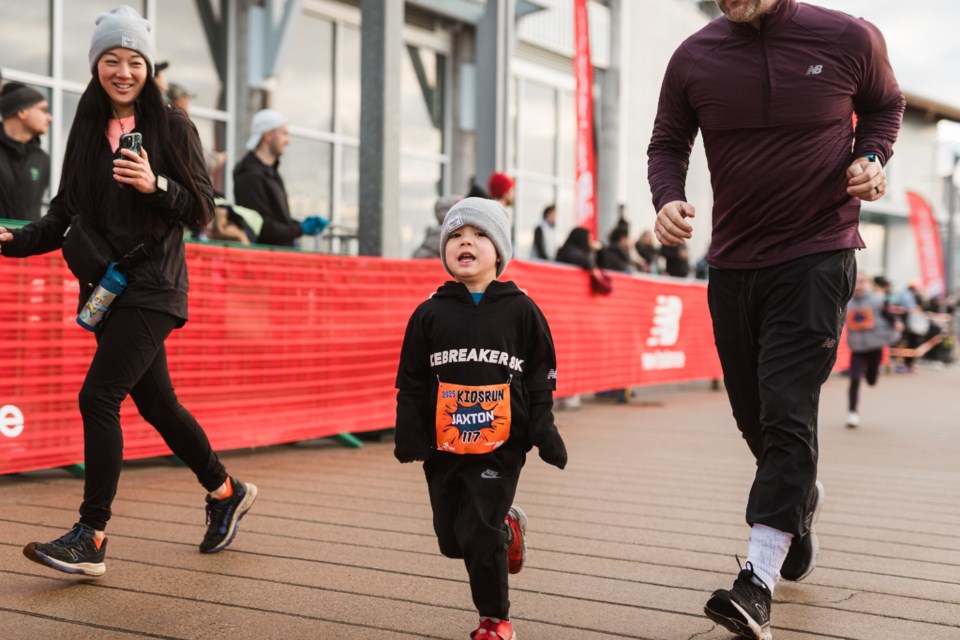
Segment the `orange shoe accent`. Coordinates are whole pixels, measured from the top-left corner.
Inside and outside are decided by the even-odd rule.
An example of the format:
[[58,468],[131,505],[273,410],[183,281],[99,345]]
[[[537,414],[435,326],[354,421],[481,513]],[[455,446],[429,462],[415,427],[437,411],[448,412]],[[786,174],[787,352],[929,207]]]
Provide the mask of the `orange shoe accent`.
[[94,535],[93,540],[95,545],[98,551],[100,549],[103,543],[106,539],[105,535],[103,538],[97,539]]
[[231,497],[233,494],[233,487],[231,478],[228,476],[225,482],[226,488],[225,492],[216,499],[219,500],[225,499]]

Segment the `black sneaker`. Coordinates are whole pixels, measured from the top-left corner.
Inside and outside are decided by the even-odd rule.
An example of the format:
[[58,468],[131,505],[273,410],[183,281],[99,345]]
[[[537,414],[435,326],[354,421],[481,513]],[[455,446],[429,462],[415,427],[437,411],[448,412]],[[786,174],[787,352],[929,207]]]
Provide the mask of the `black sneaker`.
[[240,520],[251,507],[257,496],[257,487],[251,483],[246,483],[231,477],[233,493],[229,498],[217,500],[207,495],[206,500],[206,516],[207,532],[199,547],[202,553],[215,553],[224,549],[231,543],[237,531]]
[[730,590],[721,589],[714,591],[704,608],[705,615],[713,621],[739,636],[756,640],[772,640],[770,626],[771,592],[764,582],[754,574],[752,563],[748,561],[739,574]]
[[791,581],[801,581],[811,574],[815,567],[819,549],[818,539],[814,530],[814,526],[819,516],[824,497],[824,489],[822,484],[817,480],[816,485],[816,498],[807,534],[803,536],[794,536],[780,572],[781,578]]
[[23,552],[28,559],[64,572],[75,574],[82,574],[95,577],[102,576],[106,570],[104,561],[107,539],[103,539],[98,549],[94,539],[94,530],[78,522],[70,531],[59,538],[48,543],[31,542],[24,547]]

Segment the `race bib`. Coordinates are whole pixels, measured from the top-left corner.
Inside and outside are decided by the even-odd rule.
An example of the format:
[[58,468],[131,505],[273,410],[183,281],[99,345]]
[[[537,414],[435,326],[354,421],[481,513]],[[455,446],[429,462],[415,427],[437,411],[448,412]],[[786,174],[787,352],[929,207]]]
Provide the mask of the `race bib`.
[[495,450],[506,442],[510,434],[511,418],[510,383],[480,386],[461,385],[439,382],[436,416],[437,450],[458,454],[483,454]]
[[870,307],[860,307],[858,308],[852,308],[848,310],[847,319],[847,323],[848,329],[855,331],[860,331],[874,328],[874,320],[873,309]]

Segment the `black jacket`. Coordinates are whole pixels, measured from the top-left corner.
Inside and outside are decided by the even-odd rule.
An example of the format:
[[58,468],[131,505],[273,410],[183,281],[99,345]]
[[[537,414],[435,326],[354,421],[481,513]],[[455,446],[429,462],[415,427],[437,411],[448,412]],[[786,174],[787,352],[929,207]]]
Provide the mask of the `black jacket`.
[[615,245],[607,245],[597,254],[597,266],[609,270],[623,272],[629,272],[631,269],[631,261],[629,253],[619,246]]
[[[89,208],[93,213],[92,225],[122,256],[144,240],[144,230],[135,221],[147,219],[150,226],[147,234],[164,241],[153,248],[151,256],[128,273],[128,289],[113,303],[117,307],[136,307],[165,312],[186,322],[188,281],[183,238],[183,224],[192,224],[204,216],[204,208],[212,218],[213,191],[206,169],[200,140],[193,123],[179,110],[169,109],[171,144],[167,147],[187,155],[189,166],[206,197],[199,201],[181,184],[182,179],[160,164],[159,154],[150,155],[154,174],[162,174],[168,177],[168,190],[145,195],[128,186],[121,187],[112,177],[114,154],[104,136],[93,174],[94,201]],[[13,232],[14,240],[3,247],[3,256],[22,257],[49,252],[59,248],[74,212],[66,210],[61,193],[52,200],[47,216]],[[95,283],[80,283],[80,306],[86,301]]]
[[10,138],[0,125],[0,218],[34,221],[39,220],[41,216],[42,197],[50,178],[50,158],[41,147],[39,137],[24,144]]
[[235,201],[237,205],[256,210],[263,217],[263,224],[257,242],[262,244],[293,247],[295,239],[303,235],[300,223],[292,218],[289,211],[287,195],[283,181],[278,171],[279,161],[272,166],[264,165],[251,150],[236,166],[233,172]]
[[401,353],[396,383],[398,389],[395,456],[402,462],[425,459],[436,447],[435,419],[439,381],[467,385],[503,384],[510,380],[512,425],[509,439],[504,446],[529,451],[532,445],[538,446],[543,460],[562,468],[566,462],[566,451],[552,418],[552,393],[556,385],[556,358],[552,338],[547,321],[534,302],[512,282],[491,281],[479,305],[475,304],[467,288],[459,282],[450,281],[441,286],[431,298],[419,305],[409,320]]

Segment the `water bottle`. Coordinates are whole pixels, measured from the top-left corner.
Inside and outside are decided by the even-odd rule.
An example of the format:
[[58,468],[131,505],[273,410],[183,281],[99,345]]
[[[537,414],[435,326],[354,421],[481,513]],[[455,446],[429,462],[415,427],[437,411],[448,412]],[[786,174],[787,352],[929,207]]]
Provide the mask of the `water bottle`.
[[118,267],[118,262],[111,262],[106,272],[81,310],[77,318],[77,322],[82,328],[95,332],[102,321],[114,300],[124,292],[128,284],[125,274]]

